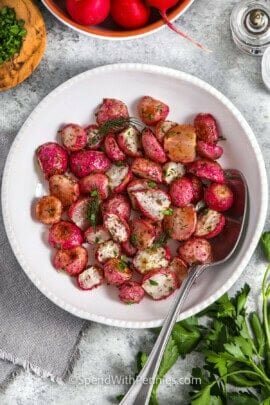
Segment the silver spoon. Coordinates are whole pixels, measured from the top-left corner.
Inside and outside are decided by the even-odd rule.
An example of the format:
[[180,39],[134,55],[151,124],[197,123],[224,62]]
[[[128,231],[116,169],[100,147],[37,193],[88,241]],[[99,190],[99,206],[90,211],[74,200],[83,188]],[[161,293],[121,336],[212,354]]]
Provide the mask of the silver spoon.
[[247,223],[249,207],[247,184],[243,174],[236,170],[226,170],[225,173],[227,183],[235,186],[238,182],[238,191],[241,195],[237,195],[235,201],[238,206],[238,212],[234,214],[234,218],[231,222],[232,226],[227,228],[227,233],[215,238],[213,250],[213,262],[206,264],[191,266],[187,277],[182,284],[166,317],[163,326],[145,365],[137,377],[135,381],[125,396],[120,403],[120,405],[147,405],[149,402],[154,382],[158,372],[162,357],[172,331],[173,327],[176,322],[180,312],[193,284],[202,274],[207,269],[214,266],[222,265],[236,255],[242,245],[244,232]]

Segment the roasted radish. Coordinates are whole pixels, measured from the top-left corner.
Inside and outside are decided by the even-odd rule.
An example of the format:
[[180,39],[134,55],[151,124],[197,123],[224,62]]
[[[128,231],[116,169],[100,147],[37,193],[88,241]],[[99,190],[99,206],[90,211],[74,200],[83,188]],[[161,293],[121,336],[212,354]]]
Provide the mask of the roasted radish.
[[166,216],[164,219],[164,228],[169,235],[173,240],[177,240],[181,241],[189,239],[195,231],[196,227],[197,220],[197,216],[195,208],[191,205],[183,208],[174,208],[171,216]]
[[141,135],[137,128],[133,126],[131,126],[121,131],[117,136],[117,140],[118,144],[121,149],[125,154],[126,155],[132,157],[138,157],[142,155],[141,148]]
[[171,213],[170,209],[171,201],[168,195],[163,191],[159,189],[148,189],[150,190],[134,191],[132,194],[136,201],[137,206],[146,217],[151,219],[154,221],[161,221],[166,215],[170,215]]
[[199,113],[195,118],[194,123],[194,124],[196,132],[198,139],[203,141],[209,144],[215,144],[219,139],[219,132],[215,118],[210,114]]
[[165,134],[164,141],[164,149],[168,156],[172,161],[181,163],[186,164],[194,161],[196,157],[196,137],[195,128],[190,125],[177,125],[170,130]]
[[161,121],[156,125],[155,130],[155,135],[159,142],[162,143],[163,143],[164,137],[167,132],[171,129],[177,125],[177,123],[170,121]]
[[151,160],[158,163],[164,163],[168,160],[167,159],[166,155],[162,147],[158,141],[154,134],[150,129],[147,128],[143,130],[142,135],[142,145],[146,156]]
[[194,205],[195,204],[202,200],[203,198],[204,193],[202,181],[197,177],[193,175],[190,174],[186,176],[191,182],[193,190],[193,197],[191,201]]
[[87,149],[91,149],[95,150],[99,148],[101,145],[103,141],[103,137],[100,133],[99,128],[97,125],[90,125],[85,128],[85,130],[87,139],[86,146]]
[[124,253],[125,254],[130,257],[132,257],[136,255],[138,249],[131,243],[132,237],[131,238],[121,244],[121,247]]
[[123,260],[119,259],[110,259],[105,263],[104,268],[104,274],[105,278],[108,283],[109,284],[118,286],[130,280],[132,276],[132,271]]
[[125,220],[114,214],[107,214],[107,212],[104,216],[104,225],[111,235],[114,241],[117,242],[122,243],[127,241],[130,235],[130,230],[128,224]]
[[224,174],[223,170],[219,164],[217,162],[206,159],[199,159],[189,165],[188,170],[188,172],[200,178],[218,183],[224,183]]
[[146,189],[157,188],[157,184],[154,182],[150,180],[142,179],[133,179],[128,185],[127,190],[133,209],[139,210],[139,208],[136,203],[136,201],[132,194],[133,191],[145,190]]
[[104,144],[104,148],[106,153],[110,160],[115,161],[123,161],[126,157],[125,155],[119,147],[117,142],[116,139],[113,134],[108,134],[105,139]]
[[150,248],[143,250],[138,251],[136,255],[133,260],[133,264],[137,271],[139,271],[142,275],[156,268],[165,268],[169,265],[170,257],[170,252],[166,246],[166,248],[162,247],[150,247]]
[[179,252],[180,258],[182,258],[186,263],[190,265],[195,264],[201,264],[208,263],[212,261],[212,249],[210,244],[207,240],[203,238],[193,237],[188,240],[182,244],[179,248]]
[[141,119],[146,125],[154,126],[155,125],[159,122],[163,120],[165,120],[169,113],[169,109],[168,105],[167,105],[161,101],[160,101],[149,96],[145,96],[139,101],[138,108],[138,112]]
[[168,268],[171,271],[175,272],[177,275],[179,282],[182,283],[187,276],[188,272],[188,267],[184,261],[180,258],[179,257],[175,257],[171,262]]
[[210,209],[206,209],[201,213],[200,213],[198,217],[196,229],[194,235],[200,237],[202,237],[208,239],[212,238],[216,236],[223,230],[225,223],[225,219],[224,215],[214,210]]
[[100,199],[104,200],[108,198],[109,192],[109,181],[108,177],[104,174],[100,173],[94,173],[89,175],[82,178],[79,182],[80,192],[84,194],[90,194],[91,192],[95,190],[97,191],[100,198]]
[[103,203],[102,208],[103,215],[106,214],[114,214],[118,216],[126,221],[128,221],[130,216],[131,210],[130,204],[128,198],[125,196],[120,194],[111,197],[105,202]]
[[[122,101],[115,99],[105,98],[102,103],[99,107],[96,116],[97,124],[102,125],[109,121],[114,120],[124,119],[129,117],[128,109],[126,105]],[[121,130],[121,126],[117,126],[118,131]]]
[[134,219],[131,223],[131,235],[130,239],[133,246],[140,250],[144,250],[152,245],[156,237],[156,231],[155,226],[151,220],[147,219]]
[[99,245],[96,251],[96,258],[98,262],[102,264],[106,262],[107,260],[117,258],[120,256],[121,250],[119,244],[111,240],[109,240],[105,242],[100,244]]
[[87,136],[85,131],[80,125],[74,124],[69,124],[65,126],[59,131],[61,138],[62,142],[64,146],[68,151],[73,152],[78,151],[82,149],[86,146],[87,140]]
[[62,210],[63,212],[63,207],[61,201],[57,198],[53,196],[44,196],[38,200],[35,206],[35,209],[36,219],[44,224],[49,225],[55,224],[61,220]]
[[86,249],[80,246],[65,250],[63,249],[57,251],[54,257],[53,261],[54,267],[58,270],[63,270],[70,274],[71,276],[75,276],[82,272],[85,268],[87,264],[88,258],[88,254]]
[[108,171],[107,170],[106,174],[109,179],[109,186],[112,191],[116,193],[120,193],[124,191],[131,180],[132,178],[132,173],[128,165],[127,164],[124,164],[120,165],[112,165]]
[[48,240],[50,245],[55,248],[62,249],[70,249],[78,246],[82,244],[84,240],[82,232],[76,225],[70,222],[65,221],[61,221],[51,226],[49,233],[49,238]]
[[171,162],[169,162],[163,165],[163,179],[166,184],[170,184],[176,179],[184,176],[185,172],[185,167],[183,164],[169,161]]
[[85,234],[84,234],[86,242],[87,242],[92,245],[96,244],[100,244],[110,240],[110,235],[109,233],[104,226],[100,225],[94,227],[92,226],[86,229]]
[[68,215],[71,221],[76,224],[79,228],[83,230],[87,229],[90,225],[90,223],[88,219],[88,212],[89,206],[91,199],[86,197],[77,201],[71,205],[68,211]]
[[234,196],[232,190],[225,184],[212,183],[205,191],[205,201],[208,207],[212,209],[217,211],[222,212],[226,211],[232,207],[234,200]]
[[154,182],[161,183],[162,181],[162,170],[161,166],[157,163],[147,159],[143,158],[136,158],[132,163],[131,169],[133,173],[137,176],[154,181]]
[[83,290],[91,290],[101,285],[104,281],[104,276],[103,271],[100,267],[96,266],[90,266],[81,273],[78,275],[77,280],[79,288]]
[[49,186],[50,194],[58,198],[63,204],[64,208],[69,207],[73,203],[78,200],[80,194],[79,185],[76,179],[68,175],[52,175],[49,180]]
[[173,205],[177,207],[184,207],[191,203],[193,199],[193,188],[192,183],[190,179],[186,177],[184,177],[174,180],[170,186],[169,192],[171,199]]
[[154,269],[145,275],[142,282],[142,286],[146,293],[150,296],[155,300],[160,300],[164,299],[168,297],[179,287],[179,283],[178,278],[176,273],[167,269]]
[[129,281],[122,284],[119,288],[119,299],[123,302],[127,304],[131,304],[138,303],[143,299],[144,295],[144,290],[141,285],[137,282],[133,281]]
[[70,168],[73,174],[79,178],[84,177],[94,172],[103,173],[110,168],[111,163],[107,157],[103,152],[94,150],[83,150],[76,152],[72,153],[70,157]]
[[67,151],[58,144],[53,142],[49,142],[39,146],[36,152],[36,156],[40,167],[46,179],[49,179],[53,175],[58,174],[62,174],[66,172],[68,165],[68,155]]
[[197,152],[199,156],[210,159],[215,160],[219,159],[222,155],[223,153],[223,149],[221,146],[214,144],[210,144],[205,142],[201,140],[200,139],[197,143]]

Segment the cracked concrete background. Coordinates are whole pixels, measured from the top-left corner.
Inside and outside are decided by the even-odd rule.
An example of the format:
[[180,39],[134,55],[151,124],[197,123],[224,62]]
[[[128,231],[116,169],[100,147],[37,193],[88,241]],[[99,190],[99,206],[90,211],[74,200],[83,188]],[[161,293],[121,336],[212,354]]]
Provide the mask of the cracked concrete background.
[[[269,135],[270,113],[270,95],[264,87],[261,77],[260,68],[261,59],[240,53],[231,40],[229,18],[235,0],[196,0],[189,10],[177,21],[177,25],[213,50],[211,54],[201,52],[166,28],[144,39],[116,42],[111,42],[89,38],[78,34],[62,25],[41,6],[47,26],[48,38],[46,54],[41,64],[31,77],[16,89],[0,95],[0,125],[1,131],[9,134],[10,145],[22,124],[39,101],[58,85],[77,74],[94,67],[117,62],[139,62],[155,64],[175,68],[195,75],[211,84],[227,96],[243,114],[253,129],[261,147],[269,172],[270,160],[270,144]],[[0,391],[0,401],[1,405],[68,404],[99,404],[106,405],[115,402],[115,396],[126,391],[125,387],[118,385],[87,385],[87,378],[92,377],[100,378],[110,375],[132,375],[136,369],[135,356],[139,350],[150,350],[154,340],[153,331],[119,329],[91,323],[82,338],[80,345],[80,357],[76,364],[70,380],[64,385],[58,385],[47,380],[43,380],[28,372],[21,371]],[[259,249],[231,292],[232,294],[246,282],[252,285],[251,307],[257,306],[259,290],[265,265]],[[160,404],[187,404],[189,387],[181,385],[171,387],[163,385],[159,392]],[[175,378],[188,375],[193,365],[200,365],[200,355],[192,354],[185,360],[179,360],[169,375]],[[81,383],[80,377],[86,378],[86,385]],[[4,114],[10,120],[3,120]],[[269,220],[266,229],[270,226]]]

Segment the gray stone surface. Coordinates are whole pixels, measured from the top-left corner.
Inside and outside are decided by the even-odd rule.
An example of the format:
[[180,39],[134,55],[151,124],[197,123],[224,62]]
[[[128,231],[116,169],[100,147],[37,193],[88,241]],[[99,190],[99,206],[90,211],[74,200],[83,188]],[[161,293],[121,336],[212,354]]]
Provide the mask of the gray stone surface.
[[[167,29],[161,31],[147,38],[125,42],[107,42],[82,36],[63,26],[42,7],[48,30],[48,43],[45,56],[40,66],[28,80],[16,89],[0,95],[0,129],[10,134],[10,142],[28,115],[41,99],[58,85],[73,76],[91,68],[105,64],[119,62],[140,62],[156,64],[175,68],[195,75],[205,80],[229,97],[244,115],[254,130],[263,152],[268,169],[270,165],[270,144],[269,135],[270,113],[270,95],[263,86],[260,73],[260,60],[240,53],[232,43],[229,27],[229,16],[235,0],[196,0],[185,15],[178,20],[177,24],[210,47],[214,53],[202,53]],[[150,349],[154,336],[152,331],[118,329],[92,323],[84,334],[80,346],[81,355],[75,366],[71,379],[63,386],[39,378],[28,372],[21,371],[0,391],[0,401],[1,405],[18,404],[22,405],[47,404],[99,404],[106,405],[112,403],[115,396],[125,390],[123,386],[115,384],[89,382],[91,378],[104,378],[110,375],[124,375],[133,374],[135,367],[135,355],[139,349]],[[257,306],[259,289],[265,265],[258,250],[253,259],[233,289],[232,293],[246,282],[252,285],[252,306]],[[160,404],[168,404],[172,405],[188,403],[188,386],[178,385],[171,387],[163,385],[160,390]],[[169,375],[175,378],[188,375],[192,365],[199,363],[200,357],[192,354],[187,361],[179,360]],[[7,128],[2,126],[1,118],[3,113],[10,117]]]

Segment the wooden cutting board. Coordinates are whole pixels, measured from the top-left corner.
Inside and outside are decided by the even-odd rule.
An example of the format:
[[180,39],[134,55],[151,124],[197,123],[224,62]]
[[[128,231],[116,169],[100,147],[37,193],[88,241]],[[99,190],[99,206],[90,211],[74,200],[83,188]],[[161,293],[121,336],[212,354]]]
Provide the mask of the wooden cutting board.
[[44,53],[46,44],[46,31],[43,18],[37,6],[30,0],[0,0],[0,8],[6,6],[15,9],[17,19],[23,19],[25,22],[25,29],[27,30],[27,34],[22,45],[20,52],[9,61],[0,65],[0,92],[16,86],[30,76],[40,62]]

